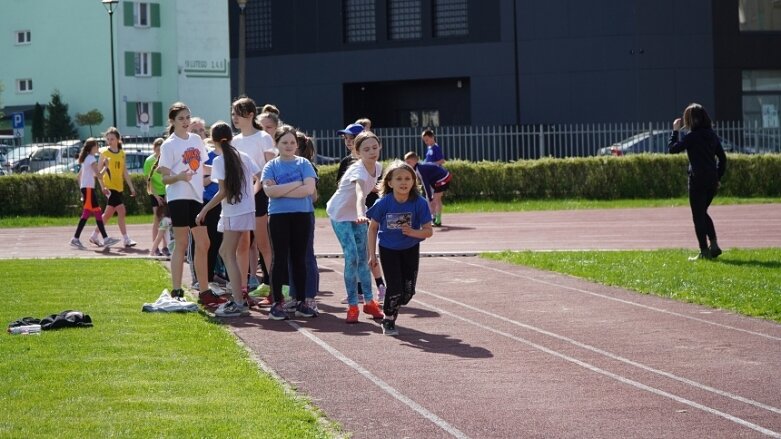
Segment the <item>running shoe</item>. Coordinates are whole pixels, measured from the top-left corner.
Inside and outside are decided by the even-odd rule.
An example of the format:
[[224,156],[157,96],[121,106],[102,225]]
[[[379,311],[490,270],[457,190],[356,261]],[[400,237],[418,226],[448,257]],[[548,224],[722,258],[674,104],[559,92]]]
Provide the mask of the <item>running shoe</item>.
[[366,303],[363,307],[363,312],[370,315],[375,319],[381,319],[385,317],[379,306],[377,302],[373,300]]
[[230,299],[230,301],[220,306],[215,312],[215,316],[222,317],[245,317],[250,315],[250,311],[248,306],[246,303],[240,304]]
[[318,316],[315,310],[311,309],[306,301],[302,301],[297,303],[298,304],[295,310],[295,316],[299,317],[312,318]]
[[89,242],[94,245],[98,247],[103,247],[104,245],[104,243],[100,241],[100,238],[93,236],[92,235],[89,239]]
[[205,291],[199,292],[198,297],[198,303],[206,307],[215,307],[227,302],[227,299],[216,294],[210,289]]
[[351,305],[348,307],[347,316],[345,322],[349,324],[356,323],[358,323],[359,319],[359,310],[357,305]]
[[290,299],[292,300],[289,300],[285,301],[283,307],[287,313],[295,313],[298,307],[299,303],[298,301]]
[[273,320],[285,320],[289,318],[287,313],[284,308],[284,304],[279,302],[273,305],[269,313],[269,318]]
[[111,237],[106,237],[102,245],[98,245],[101,246],[109,247],[119,242],[119,239]]
[[124,247],[128,248],[133,247],[137,245],[137,243],[128,237],[125,237],[123,241]]
[[261,283],[255,288],[254,289],[250,288],[249,295],[255,297],[268,296],[270,292],[270,288],[269,285]]
[[171,255],[170,251],[169,251],[168,247],[163,247],[161,254],[165,257],[170,257]]
[[383,334],[385,335],[392,336],[396,336],[399,334],[398,331],[395,326],[395,321],[386,319],[382,321],[382,326]]
[[84,246],[79,239],[74,237],[70,241],[70,246],[82,250],[86,248]]

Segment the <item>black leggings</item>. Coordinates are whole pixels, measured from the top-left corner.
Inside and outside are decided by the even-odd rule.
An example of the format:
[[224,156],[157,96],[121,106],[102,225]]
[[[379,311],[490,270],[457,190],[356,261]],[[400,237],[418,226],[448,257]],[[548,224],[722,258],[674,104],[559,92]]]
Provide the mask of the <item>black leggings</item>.
[[268,218],[268,227],[272,251],[271,274],[271,286],[274,302],[279,303],[283,301],[282,286],[288,279],[288,260],[292,271],[292,281],[296,286],[296,300],[301,301],[305,300],[306,284],[306,257],[309,235],[313,222],[311,218],[314,214],[310,212],[270,214]]
[[709,177],[700,177],[690,176],[688,186],[690,204],[695,231],[700,250],[703,251],[709,249],[707,238],[712,242],[716,241],[716,234],[713,222],[707,211],[717,191],[718,183],[718,178]]
[[222,232],[218,232],[217,227],[220,219],[221,211],[221,204],[217,204],[214,208],[209,211],[206,216],[204,222],[206,226],[210,242],[210,246],[207,255],[208,265],[208,278],[211,282],[213,280],[216,264],[219,257],[219,249],[222,243],[223,236]]
[[387,289],[383,306],[383,310],[387,317],[391,319],[395,319],[401,305],[406,305],[414,295],[419,264],[419,243],[414,246],[403,250],[394,250],[379,246],[380,259],[385,279]]

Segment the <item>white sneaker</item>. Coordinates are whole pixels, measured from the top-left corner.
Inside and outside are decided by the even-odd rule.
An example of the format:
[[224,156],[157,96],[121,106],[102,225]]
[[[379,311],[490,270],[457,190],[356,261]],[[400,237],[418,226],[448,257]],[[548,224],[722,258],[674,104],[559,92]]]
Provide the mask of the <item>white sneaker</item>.
[[109,247],[119,242],[120,240],[116,238],[111,237],[107,237],[102,244],[98,245],[101,246]]
[[100,239],[99,238],[95,236],[92,236],[89,238],[89,242],[98,247],[103,247],[104,245],[104,243],[100,241]]
[[128,237],[125,237],[123,241],[125,247],[133,247],[137,245],[137,243]]
[[74,238],[71,239],[70,244],[73,247],[82,250],[86,248],[84,246],[79,239],[74,237]]

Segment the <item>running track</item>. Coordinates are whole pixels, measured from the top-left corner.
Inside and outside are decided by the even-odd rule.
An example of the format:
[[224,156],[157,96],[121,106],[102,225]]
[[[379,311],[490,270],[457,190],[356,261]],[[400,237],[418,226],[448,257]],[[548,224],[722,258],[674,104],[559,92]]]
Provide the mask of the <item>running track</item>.
[[[318,319],[275,322],[258,313],[226,322],[256,356],[357,438],[544,437],[781,437],[781,325],[604,286],[566,276],[471,257],[447,256],[422,259],[417,295],[399,316],[400,337],[384,337],[376,323],[364,317],[359,325],[344,325],[342,259],[321,258],[321,315]],[[662,208],[478,215],[447,215],[447,226],[422,245],[423,252],[455,255],[487,250],[518,249],[546,249],[695,247],[688,208]],[[781,205],[719,206],[711,208],[722,247],[781,247]],[[7,248],[2,257],[105,256],[105,253],[71,251],[66,244],[72,228],[0,231]],[[322,254],[339,252],[327,222],[318,220],[316,250]],[[123,257],[143,252],[112,250],[109,254]],[[140,230],[134,226],[130,233],[144,247]]]

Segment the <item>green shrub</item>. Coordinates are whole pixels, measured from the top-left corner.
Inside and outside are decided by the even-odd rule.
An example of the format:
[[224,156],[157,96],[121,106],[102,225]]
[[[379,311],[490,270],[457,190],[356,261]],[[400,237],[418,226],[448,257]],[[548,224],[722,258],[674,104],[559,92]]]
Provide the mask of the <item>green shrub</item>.
[[[446,166],[453,176],[447,198],[455,200],[490,198],[496,200],[563,198],[574,199],[601,199],[669,198],[685,196],[687,191],[687,159],[685,155],[644,154],[626,157],[597,157],[529,160],[513,162],[481,162],[449,161]],[[79,215],[81,207],[78,182],[72,174],[45,175],[24,174],[0,177],[0,216],[20,216],[39,215],[62,216]],[[719,193],[726,196],[745,197],[781,197],[781,155],[731,155]],[[132,177],[139,194],[133,199],[126,189],[125,200],[128,213],[150,213],[145,177],[135,173]],[[337,165],[319,166],[318,206],[323,207],[336,189]],[[106,205],[103,195],[99,194],[100,205]]]

